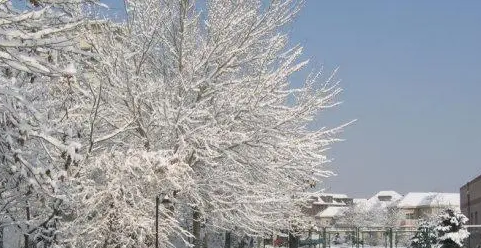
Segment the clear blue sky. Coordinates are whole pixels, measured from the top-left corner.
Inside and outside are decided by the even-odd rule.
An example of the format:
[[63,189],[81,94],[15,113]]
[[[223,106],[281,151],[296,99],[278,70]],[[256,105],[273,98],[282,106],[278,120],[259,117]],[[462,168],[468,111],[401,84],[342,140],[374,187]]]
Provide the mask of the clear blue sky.
[[[306,0],[305,7],[290,29],[292,41],[305,46],[305,58],[310,58],[313,65],[323,65],[327,68],[340,67],[339,77],[345,90],[342,96],[344,103],[340,108],[320,115],[319,126],[357,119],[359,120],[342,135],[348,140],[333,147],[331,154],[335,159],[331,168],[339,175],[327,180],[323,186],[335,192],[346,193],[355,197],[368,197],[381,190],[395,190],[401,193],[412,191],[433,191],[458,192],[460,186],[481,173],[481,1],[470,0],[458,1],[372,0],[368,1]],[[121,13],[123,0],[104,0]]]
[[327,1],[307,0],[304,8],[290,31],[293,42],[304,44],[306,56],[316,65],[323,64],[329,68],[340,67],[339,77],[345,91],[342,96],[343,106],[320,117],[319,124],[354,119],[359,120],[342,135],[348,140],[334,146],[331,153],[335,160],[331,166],[339,175],[328,180],[323,186],[340,193],[347,193],[355,197],[369,196],[380,190],[395,190],[401,193],[412,191],[434,191],[459,192],[459,187],[481,173],[481,1],[396,1],[392,0],[364,1]]

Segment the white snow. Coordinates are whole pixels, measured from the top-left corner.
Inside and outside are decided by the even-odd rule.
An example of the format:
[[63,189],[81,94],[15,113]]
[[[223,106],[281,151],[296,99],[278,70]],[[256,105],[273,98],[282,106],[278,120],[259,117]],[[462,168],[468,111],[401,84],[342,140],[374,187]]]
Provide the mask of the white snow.
[[444,240],[450,239],[460,246],[463,246],[463,241],[467,238],[468,238],[470,233],[466,230],[464,229],[462,229],[457,232],[450,232],[445,234],[439,239]]
[[[463,225],[468,221],[468,218],[457,210],[453,210],[453,212],[445,211],[440,217],[440,222],[436,229],[442,236],[438,237],[440,241],[451,240],[461,247],[463,246],[463,242],[470,234]],[[447,220],[449,220],[450,224],[442,223]],[[453,230],[453,226],[458,227],[456,228],[460,230]]]
[[65,75],[71,76],[75,75],[77,72],[75,65],[73,63],[69,63],[65,68],[63,71]]
[[317,214],[316,217],[325,218],[331,217],[335,217],[342,216],[345,211],[348,210],[348,207],[339,207],[329,206],[324,210]]
[[389,191],[381,191],[376,194],[375,197],[384,196],[390,196],[394,198],[399,198],[403,196],[397,192],[392,190],[387,190]]
[[368,200],[369,199],[363,198],[354,198],[353,201],[354,204],[357,205],[362,204],[366,204]]
[[[380,191],[370,198],[365,201],[361,201],[364,206],[369,209],[378,209],[385,208],[392,205],[400,199],[402,198],[402,195],[394,191]],[[388,198],[385,200],[380,200],[384,197]]]
[[323,205],[327,203],[325,202],[320,198],[316,198],[318,199],[311,204],[318,205]]
[[333,199],[333,201],[331,205],[344,206],[348,205],[347,204],[339,200]]
[[397,208],[405,208],[428,207],[447,207],[449,206],[459,208],[460,202],[460,197],[459,193],[448,193],[426,192],[410,192],[400,200],[397,204]]
[[[345,194],[325,193],[320,193],[314,196],[316,200],[313,202],[312,203],[312,204],[316,205],[320,205],[339,206],[346,206],[347,204],[341,200],[345,199],[349,199],[349,197]],[[322,197],[331,197],[332,199],[323,200]]]
[[329,193],[321,193],[320,196],[332,196],[333,198],[340,199],[344,199],[349,197],[345,194],[341,194]]

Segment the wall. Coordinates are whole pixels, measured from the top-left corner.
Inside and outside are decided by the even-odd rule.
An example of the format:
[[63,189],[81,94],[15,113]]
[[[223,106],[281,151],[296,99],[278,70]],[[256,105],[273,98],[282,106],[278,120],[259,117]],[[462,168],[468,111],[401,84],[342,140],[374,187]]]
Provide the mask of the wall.
[[[461,212],[469,218],[468,225],[481,225],[481,175],[480,175],[460,188]],[[470,237],[465,247],[472,248],[481,247],[481,227],[477,227],[475,228],[470,228],[468,229],[471,233]]]

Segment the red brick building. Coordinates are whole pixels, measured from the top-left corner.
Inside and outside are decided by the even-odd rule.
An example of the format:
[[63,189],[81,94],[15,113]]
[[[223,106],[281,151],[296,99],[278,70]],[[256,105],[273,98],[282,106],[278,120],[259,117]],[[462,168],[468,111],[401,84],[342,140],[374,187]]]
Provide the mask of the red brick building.
[[[467,183],[460,188],[460,207],[463,214],[469,218],[468,225],[481,225],[481,175],[472,180]],[[467,229],[471,234],[469,239],[465,246],[468,248],[477,248],[481,247],[481,227],[472,227]]]

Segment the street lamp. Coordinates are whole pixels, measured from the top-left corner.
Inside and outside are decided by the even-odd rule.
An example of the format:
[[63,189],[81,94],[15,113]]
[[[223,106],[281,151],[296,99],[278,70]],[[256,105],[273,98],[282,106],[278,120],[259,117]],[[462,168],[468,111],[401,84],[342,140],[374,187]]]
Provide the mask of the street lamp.
[[160,203],[165,207],[163,208],[169,208],[167,209],[172,210],[171,207],[171,203],[172,203],[168,196],[168,195],[163,196],[161,201],[160,201],[160,197],[158,194],[156,197],[156,210],[155,229],[156,233],[155,244],[155,248],[159,248],[159,232],[158,228],[159,226],[159,207]]

